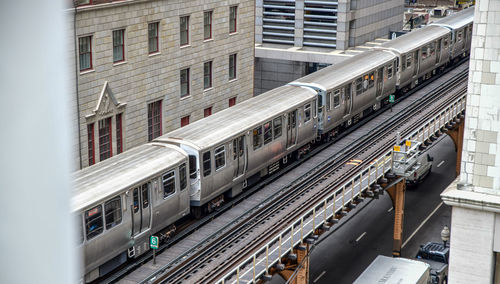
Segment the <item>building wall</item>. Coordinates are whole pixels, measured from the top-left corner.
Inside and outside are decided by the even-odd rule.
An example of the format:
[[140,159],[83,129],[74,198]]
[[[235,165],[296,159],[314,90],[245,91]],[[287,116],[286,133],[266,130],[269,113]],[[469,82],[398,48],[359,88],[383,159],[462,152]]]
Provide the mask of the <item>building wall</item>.
[[[228,100],[233,97],[237,97],[237,103],[252,97],[253,92],[254,54],[254,2],[242,0],[216,1],[199,1],[164,0],[148,1],[137,0],[82,6],[78,7],[76,33],[77,37],[92,35],[92,55],[93,67],[91,71],[79,72],[78,80],[80,115],[80,146],[83,166],[88,166],[87,125],[94,121],[123,112],[123,126],[124,150],[148,142],[148,104],[162,99],[162,134],[180,127],[180,117],[190,115],[190,123],[203,117],[205,108],[212,107],[212,114],[228,107]],[[125,62],[113,64],[112,31],[117,29],[125,29]],[[159,21],[159,53],[148,55],[148,23]],[[190,68],[190,97],[180,98],[180,69]],[[213,10],[212,31],[212,40],[203,41],[203,11]],[[203,91],[203,63],[213,59],[213,87]],[[189,45],[180,47],[180,16],[189,15]],[[238,5],[237,32],[229,35],[229,6]],[[229,81],[229,55],[237,53],[237,79]],[[98,133],[95,129],[95,158],[99,161]],[[109,82],[103,98],[107,105],[97,105],[106,82]],[[113,136],[113,153],[116,153],[116,141]],[[113,118],[112,131],[114,135],[116,125]]]
[[500,194],[500,134],[500,96],[500,64],[498,55],[500,50],[500,2],[488,0],[482,0],[476,4],[475,10],[471,54],[466,118],[465,122],[463,158],[462,163],[461,181],[485,189],[493,189],[492,194]]
[[450,269],[448,283],[491,283],[491,278],[493,275],[494,261],[493,244],[496,213],[458,207],[453,207],[452,212],[450,244]]
[[273,59],[259,58],[255,58],[255,86],[254,95],[258,95],[270,90],[284,85],[306,75],[307,64],[303,62]]

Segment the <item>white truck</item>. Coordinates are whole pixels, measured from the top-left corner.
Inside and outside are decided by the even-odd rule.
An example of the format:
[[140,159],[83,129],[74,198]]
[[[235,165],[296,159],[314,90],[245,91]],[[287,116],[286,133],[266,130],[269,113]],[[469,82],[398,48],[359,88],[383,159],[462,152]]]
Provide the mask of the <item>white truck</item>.
[[378,283],[389,284],[426,284],[431,283],[430,267],[429,264],[420,261],[403,258],[395,258],[379,255],[363,272],[354,282],[356,284]]

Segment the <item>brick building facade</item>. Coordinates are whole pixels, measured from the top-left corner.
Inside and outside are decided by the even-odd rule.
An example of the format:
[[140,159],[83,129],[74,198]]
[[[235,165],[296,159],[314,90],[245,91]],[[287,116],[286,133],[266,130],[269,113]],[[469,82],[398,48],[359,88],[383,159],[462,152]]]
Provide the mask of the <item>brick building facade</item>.
[[79,116],[75,118],[75,154],[76,168],[85,167],[138,145],[148,142],[160,135],[250,98],[253,94],[254,44],[254,2],[242,0],[219,1],[139,0],[112,1],[108,0],[78,0],[77,8],[71,11],[74,29],[72,38],[75,45],[72,51],[75,74],[74,107]]

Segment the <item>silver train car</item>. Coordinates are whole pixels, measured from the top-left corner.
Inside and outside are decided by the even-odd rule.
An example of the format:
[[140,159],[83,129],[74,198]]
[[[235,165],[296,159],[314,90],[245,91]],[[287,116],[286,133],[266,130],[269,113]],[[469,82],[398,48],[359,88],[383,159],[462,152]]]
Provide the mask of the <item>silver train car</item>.
[[278,167],[281,160],[297,150],[315,139],[317,130],[317,96],[315,91],[289,86],[282,86],[203,119],[164,135],[153,141],[160,143],[172,144],[179,147],[188,153],[190,167],[189,172],[191,191],[190,195],[192,210],[198,217],[204,204],[208,204],[209,211],[220,204],[224,199],[224,194],[231,197],[240,193],[248,184],[266,174],[268,166]]
[[261,177],[278,169],[292,157],[296,158],[307,151],[313,143],[327,139],[354,123],[368,113],[388,103],[387,96],[405,91],[438,72],[446,65],[468,54],[470,50],[473,14],[473,9],[466,9],[423,28],[416,30],[349,59],[340,64],[328,67],[186,126],[159,137],[152,142],[132,149],[75,173],[72,209],[79,227],[79,247],[84,257],[85,282],[91,281],[106,274],[122,263],[147,251],[149,236],[159,234],[164,239],[176,230],[174,223],[190,212],[197,217],[221,204],[225,197],[237,196],[248,185],[256,182]]
[[72,199],[72,213],[76,217],[79,228],[79,247],[84,257],[85,282],[89,282],[106,274],[130,258],[136,257],[149,250],[149,236],[165,228],[166,234],[176,229],[168,226],[189,213],[189,185],[187,181],[187,168],[188,158],[186,153],[177,147],[164,144],[159,145],[147,144],[132,149],[124,153],[77,172],[74,176],[74,184],[75,188]]

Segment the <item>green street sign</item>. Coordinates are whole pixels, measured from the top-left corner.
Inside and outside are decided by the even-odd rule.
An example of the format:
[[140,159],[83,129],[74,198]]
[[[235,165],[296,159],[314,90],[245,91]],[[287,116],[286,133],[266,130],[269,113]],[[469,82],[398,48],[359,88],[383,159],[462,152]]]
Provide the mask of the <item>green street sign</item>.
[[389,97],[389,101],[390,103],[394,103],[395,99],[395,97],[392,93]]
[[159,243],[159,238],[156,236],[151,236],[150,239],[150,248],[153,249],[158,249]]

